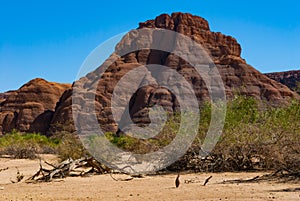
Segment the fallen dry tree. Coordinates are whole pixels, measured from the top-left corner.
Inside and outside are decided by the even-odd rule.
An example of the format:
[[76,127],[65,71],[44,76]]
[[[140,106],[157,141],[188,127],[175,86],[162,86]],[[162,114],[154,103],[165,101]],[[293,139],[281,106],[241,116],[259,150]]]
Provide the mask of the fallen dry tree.
[[119,172],[115,172],[111,169],[103,165],[92,157],[88,158],[84,157],[76,160],[70,159],[66,160],[57,165],[54,165],[46,161],[44,161],[45,164],[51,167],[51,169],[43,167],[41,160],[40,163],[40,168],[33,176],[29,177],[26,181],[27,183],[44,182],[49,182],[55,179],[62,179],[68,177],[85,176],[89,175],[102,174],[110,174],[111,178],[116,181],[129,181],[135,178],[141,178],[144,176],[139,174],[135,175],[130,175],[126,178],[116,178],[112,175],[115,173],[121,173]]
[[224,183],[253,183],[267,181],[286,182],[293,182],[300,181],[300,172],[294,172],[290,170],[286,169],[281,169],[271,173],[262,175],[263,176],[256,176],[252,178],[248,179],[226,180],[228,181],[221,182]]
[[51,169],[43,168],[41,160],[40,163],[40,169],[32,176],[27,179],[26,182],[40,182],[38,181],[45,182],[49,182],[53,180],[54,179],[59,179],[64,178],[70,176],[85,176],[91,174],[102,174],[106,173],[110,171],[110,169],[101,164],[92,157],[88,158],[84,157],[79,159],[74,160],[70,158],[64,161],[57,165],[54,165],[45,161],[46,164],[51,167]]

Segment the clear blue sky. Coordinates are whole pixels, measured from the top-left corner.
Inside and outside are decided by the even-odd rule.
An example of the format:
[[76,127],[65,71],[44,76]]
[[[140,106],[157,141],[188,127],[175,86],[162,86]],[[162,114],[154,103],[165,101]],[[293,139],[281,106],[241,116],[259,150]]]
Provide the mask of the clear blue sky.
[[262,72],[282,71],[294,69],[300,69],[300,3],[296,0],[275,1],[261,0],[243,1],[239,0],[225,1],[195,0],[178,0],[102,1],[89,1],[51,0],[38,1],[33,0],[19,1],[0,1],[0,92],[18,88],[23,84],[36,77],[41,77],[51,81],[70,83],[74,80],[81,65],[88,54],[101,43],[117,34],[128,31],[137,27],[139,22],[154,18],[161,13],[187,12],[204,17],[209,21],[212,30],[221,32],[236,38],[242,46],[243,50],[242,56],[252,65]]

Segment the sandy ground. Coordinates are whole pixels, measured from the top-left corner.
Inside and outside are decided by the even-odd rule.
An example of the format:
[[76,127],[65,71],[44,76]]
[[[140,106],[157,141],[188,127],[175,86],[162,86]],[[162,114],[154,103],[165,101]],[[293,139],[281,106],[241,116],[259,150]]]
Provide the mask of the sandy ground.
[[[11,180],[15,181],[17,171],[24,175],[25,179],[34,174],[39,168],[39,160],[14,160],[6,158],[0,158],[0,169],[9,168],[0,172],[0,201],[13,200],[40,200],[45,201],[78,200],[82,201],[89,200],[107,200],[111,201],[116,200],[173,200],[199,200],[214,201],[225,200],[232,201],[236,200],[243,201],[251,200],[256,201],[260,200],[267,201],[274,201],[272,200],[285,201],[291,200],[300,201],[300,194],[299,190],[292,190],[300,187],[300,183],[282,183],[270,182],[235,184],[222,184],[221,181],[236,179],[247,179],[266,173],[243,173],[183,174],[179,177],[181,182],[179,188],[175,188],[174,182],[177,175],[173,174],[152,176],[147,176],[143,178],[135,178],[129,181],[115,181],[108,175],[99,175],[87,177],[74,177],[54,182],[44,183],[28,184],[23,181],[19,183],[12,183]],[[205,179],[211,175],[213,176],[206,186],[202,185]],[[42,156],[49,161],[56,161],[52,156]],[[125,178],[129,176],[117,174],[113,176],[117,178]],[[187,181],[193,181],[188,184]]]

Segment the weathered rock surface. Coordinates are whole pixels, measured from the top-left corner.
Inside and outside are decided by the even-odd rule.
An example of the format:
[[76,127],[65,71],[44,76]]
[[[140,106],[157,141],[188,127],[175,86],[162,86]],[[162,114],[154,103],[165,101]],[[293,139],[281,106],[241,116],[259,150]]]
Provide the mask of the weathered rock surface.
[[266,73],[265,75],[272,79],[285,85],[291,89],[299,93],[300,93],[300,70],[291,70],[293,71],[278,72],[270,73]]
[[73,123],[72,110],[72,89],[70,88],[65,91],[60,98],[56,106],[55,111],[49,125],[49,129],[47,134],[52,134],[57,132],[58,131],[63,131],[65,130],[69,132],[73,132],[75,131]]
[[[102,66],[110,65],[100,79],[97,79],[103,68],[100,67],[79,80],[71,90],[70,85],[63,85],[55,83],[50,83],[41,79],[34,80],[26,84],[18,90],[0,95],[0,132],[5,133],[15,128],[21,131],[33,131],[51,134],[57,131],[65,130],[71,132],[75,131],[72,113],[72,107],[81,109],[91,101],[88,97],[95,97],[92,104],[95,109],[98,122],[105,131],[117,132],[120,127],[119,122],[114,120],[111,107],[111,100],[114,90],[121,79],[128,73],[144,64],[158,64],[177,71],[193,87],[197,100],[200,104],[210,99],[207,87],[201,76],[188,62],[178,56],[171,53],[156,50],[144,49],[118,57],[114,54],[110,56]],[[203,18],[189,14],[175,13],[171,15],[163,14],[154,19],[139,24],[138,29],[150,28],[171,30],[187,36],[203,46],[220,72],[225,88],[227,99],[232,99],[236,94],[254,97],[258,100],[266,101],[272,104],[281,104],[299,96],[284,85],[267,77],[248,64],[241,56],[241,45],[232,37],[210,31],[208,22]],[[133,122],[139,125],[146,125],[150,124],[149,114],[150,108],[157,104],[163,106],[165,110],[172,112],[177,111],[180,107],[178,100],[171,91],[153,82],[152,72],[148,69],[147,76],[143,77],[143,83],[149,84],[137,90],[129,99],[129,113]],[[94,127],[86,120],[95,112],[88,109],[80,111],[83,118],[78,120],[78,129],[85,129]],[[132,88],[132,82],[123,83],[124,91],[121,91],[119,102],[121,106],[117,108],[117,112],[126,106],[128,98],[127,89]],[[128,37],[122,39],[116,48],[117,52],[134,44],[136,39]],[[77,93],[75,103],[72,98],[74,89],[81,91],[84,87],[88,93]],[[169,79],[168,74],[159,73],[159,79],[164,80]],[[153,40],[152,35],[145,35],[146,39]],[[121,114],[119,120],[128,118]],[[166,41],[168,38],[161,38],[161,42]],[[97,90],[92,91],[95,85]],[[182,83],[174,83],[179,85]]]
[[38,78],[23,85],[20,89],[6,93],[1,95],[0,108],[0,133],[5,133],[10,132],[13,128],[23,132],[37,132],[44,133],[48,130],[50,122],[52,118],[56,104],[64,91],[72,86],[68,84],[60,84],[51,82]]
[[0,93],[0,104],[5,101],[7,97],[9,94],[9,92],[5,92],[7,93]]
[[[139,29],[148,28],[172,30],[188,36],[203,46],[211,57],[219,71],[225,86],[226,94],[228,100],[237,94],[255,97],[256,99],[269,102],[273,104],[280,104],[299,96],[287,87],[267,77],[248,64],[241,57],[241,45],[232,37],[219,33],[211,32],[207,21],[200,17],[189,14],[177,13],[173,13],[171,16],[166,14],[160,15],[153,20],[149,20],[139,24]],[[95,108],[97,112],[98,122],[105,131],[111,131],[116,132],[120,126],[113,119],[111,108],[111,100],[114,89],[122,77],[130,71],[144,64],[159,64],[174,69],[179,73],[192,85],[198,100],[200,104],[209,99],[209,94],[206,85],[201,77],[190,64],[173,54],[165,52],[147,49],[144,49],[139,51],[133,52],[119,58],[105,71],[102,77],[99,81],[95,100]],[[167,111],[175,111],[179,106],[175,96],[168,90],[155,84],[140,88],[130,99],[130,115],[134,123],[142,125],[149,124],[149,110],[153,105],[158,104],[162,105]],[[71,107],[72,93],[69,91],[65,93],[58,106],[52,121],[52,125],[58,125],[64,122],[70,122],[69,127],[73,132],[75,129],[72,125]],[[95,80],[101,71],[100,67],[77,82],[79,88],[91,89],[95,84]],[[78,97],[78,102],[73,103],[76,108],[81,108],[86,102],[88,94],[82,94]],[[78,129],[86,129],[88,126],[86,120],[91,114],[85,111],[83,116],[87,117],[79,120]],[[129,47],[136,41],[130,39],[124,39],[118,44],[117,49]],[[114,59],[115,55],[112,55],[107,61]],[[124,88],[130,87],[130,82]],[[151,35],[145,37],[151,39]]]

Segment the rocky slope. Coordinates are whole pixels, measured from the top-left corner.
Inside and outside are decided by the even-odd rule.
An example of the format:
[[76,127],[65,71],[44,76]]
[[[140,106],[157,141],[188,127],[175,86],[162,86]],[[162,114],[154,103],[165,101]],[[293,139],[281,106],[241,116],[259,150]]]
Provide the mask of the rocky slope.
[[287,86],[291,89],[299,93],[300,93],[300,70],[295,70],[291,71],[279,72],[270,73],[266,73],[265,75],[274,80],[283,84]]
[[[255,97],[257,100],[266,101],[273,104],[280,104],[299,96],[287,87],[267,77],[248,64],[241,56],[241,46],[233,37],[211,31],[208,22],[200,17],[182,13],[174,13],[171,15],[163,14],[152,20],[140,23],[138,29],[150,28],[171,30],[186,35],[202,45],[206,50],[220,72],[225,88],[227,99],[233,98],[237,94]],[[0,133],[10,132],[13,128],[23,131],[39,132],[51,134],[60,130],[75,131],[72,113],[72,96],[74,88],[64,84],[51,83],[41,79],[35,79],[24,85],[18,90],[0,95]],[[79,90],[83,88],[90,89],[89,93],[78,95],[77,102],[73,102],[74,108],[80,108],[88,102],[88,97],[95,96],[95,106],[98,122],[105,131],[115,132],[121,127],[113,118],[111,107],[111,100],[114,89],[124,75],[142,65],[149,64],[157,64],[165,66],[177,71],[193,87],[197,100],[201,104],[205,101],[210,99],[206,85],[202,78],[188,62],[171,53],[147,49],[129,53],[119,58],[113,54],[102,66],[113,60],[112,64],[107,68],[99,82],[94,82],[102,70],[101,66],[76,82],[75,89]],[[149,111],[153,105],[158,104],[171,112],[177,111],[180,106],[175,96],[168,90],[156,84],[150,84],[137,90],[130,99],[129,113],[134,123],[141,125],[146,125],[150,124]],[[130,47],[136,42],[134,38],[122,38],[116,49],[117,51]],[[82,111],[87,118],[80,119],[78,129],[84,129],[90,126],[86,121],[93,111]],[[146,83],[153,78],[150,71],[148,77],[144,77],[142,81]],[[132,88],[132,83],[128,82],[123,85],[126,89]],[[95,93],[91,92],[92,88],[96,83],[97,89]],[[167,75],[161,74],[160,79],[168,79]],[[121,100],[125,100],[126,95],[121,94]],[[151,34],[144,37],[152,40]],[[161,42],[168,38],[161,38]]]
[[[220,73],[225,86],[226,94],[228,99],[232,98],[236,94],[251,96],[259,100],[266,101],[276,105],[287,101],[298,96],[287,87],[267,77],[248,64],[241,57],[241,45],[232,37],[210,31],[208,22],[203,18],[189,14],[179,13],[174,13],[171,15],[163,14],[152,20],[140,23],[138,29],[148,28],[172,30],[190,37],[204,47],[216,65]],[[192,85],[199,103],[209,99],[209,94],[201,76],[196,72],[191,65],[178,56],[164,52],[147,49],[133,52],[119,58],[106,70],[98,84],[95,107],[99,123],[105,131],[111,131],[116,132],[119,127],[118,123],[114,121],[111,109],[111,99],[113,91],[120,79],[128,72],[144,64],[158,64],[170,67],[179,73]],[[180,106],[170,91],[157,85],[150,85],[141,88],[133,95],[130,101],[130,115],[134,123],[142,125],[149,124],[149,110],[153,105],[158,104],[162,105],[167,111],[173,111]],[[61,99],[53,118],[52,123],[51,130],[55,130],[59,129],[54,125],[59,125],[65,122],[69,122],[68,128],[75,129],[72,125],[71,106],[72,95],[71,91],[67,91]],[[95,79],[101,70],[100,66],[78,82],[78,87],[94,86]],[[135,39],[124,39],[118,44],[117,49],[129,47],[134,45]],[[74,103],[75,107],[79,108],[87,101],[86,94],[79,97],[80,103]],[[82,118],[78,129],[84,129],[89,126],[85,120],[86,118]],[[125,88],[130,88],[130,83],[127,83]],[[114,59],[114,54],[107,61]],[[146,36],[146,38],[152,39],[151,35]],[[90,114],[86,112],[86,117],[88,118]],[[165,41],[163,37],[161,41]]]
[[9,132],[13,129],[18,129],[16,130],[22,131],[46,133],[49,127],[49,124],[52,118],[54,111],[56,105],[63,92],[72,86],[68,84],[62,84],[50,82],[39,78],[37,78],[23,85],[20,89],[3,94],[0,97],[0,134]]
[[7,92],[5,93],[0,93],[0,104],[4,101],[5,101],[9,93]]

